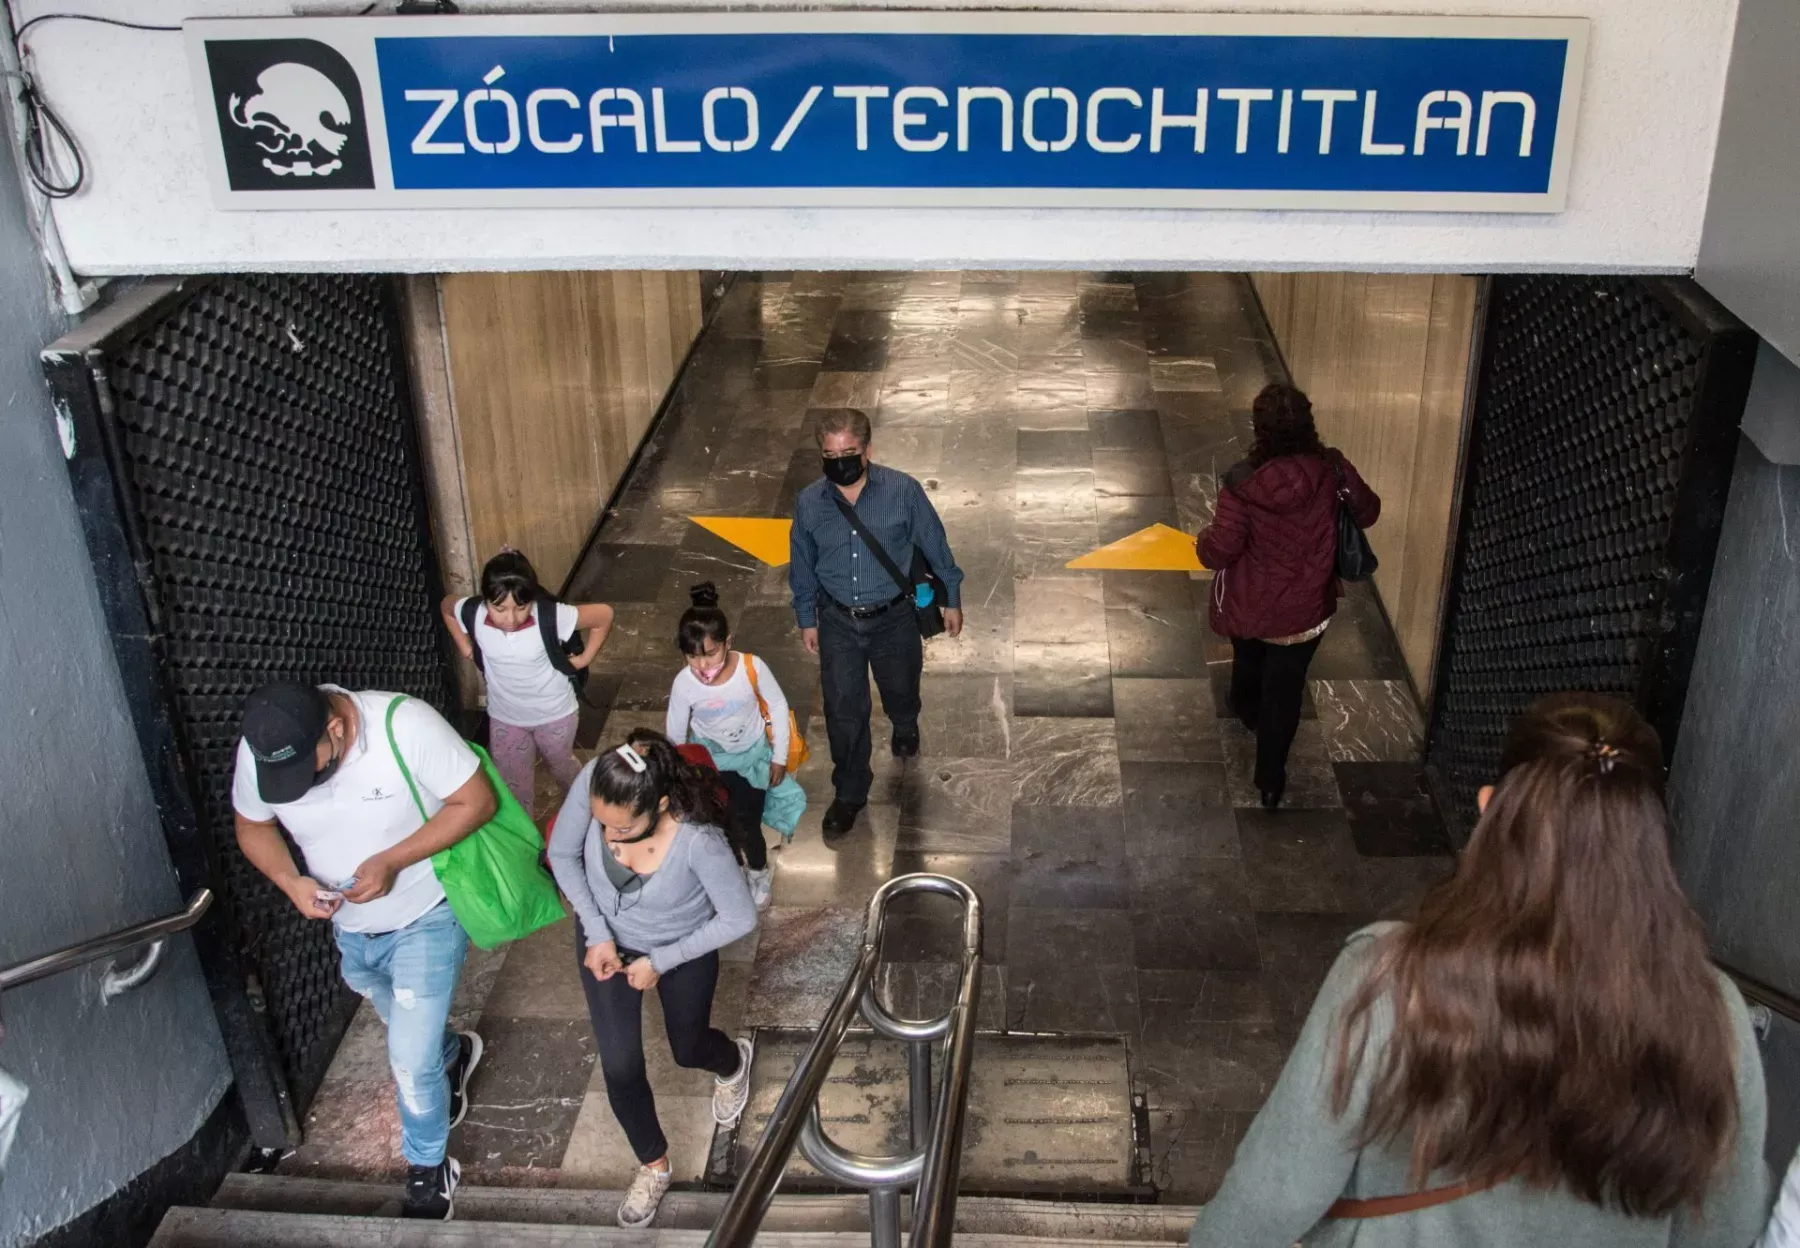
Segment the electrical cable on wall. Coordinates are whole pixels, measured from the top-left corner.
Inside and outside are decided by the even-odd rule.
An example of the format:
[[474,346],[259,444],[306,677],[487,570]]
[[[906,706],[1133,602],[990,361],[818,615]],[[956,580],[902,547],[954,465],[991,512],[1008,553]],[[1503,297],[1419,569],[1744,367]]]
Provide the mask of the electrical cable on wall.
[[15,27],[14,41],[21,60],[16,98],[24,116],[21,138],[26,175],[38,193],[51,200],[69,199],[80,191],[87,178],[85,159],[72,132],[39,91],[32,74],[23,68],[25,35],[34,27],[42,23],[61,20],[89,22],[135,30],[179,33],[181,27],[138,23],[96,15],[55,13],[36,16]]

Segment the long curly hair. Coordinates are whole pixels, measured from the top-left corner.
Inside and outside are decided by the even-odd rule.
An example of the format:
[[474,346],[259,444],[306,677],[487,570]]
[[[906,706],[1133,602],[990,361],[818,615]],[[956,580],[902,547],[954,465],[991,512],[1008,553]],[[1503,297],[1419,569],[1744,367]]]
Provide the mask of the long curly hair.
[[[1704,1201],[1738,1127],[1733,1031],[1700,922],[1681,890],[1669,856],[1661,745],[1653,728],[1627,703],[1597,694],[1557,694],[1539,700],[1512,724],[1502,750],[1500,778],[1452,878],[1425,896],[1415,921],[1379,939],[1373,968],[1340,1018],[1331,1099],[1342,1116],[1366,1082],[1367,1106],[1355,1138],[1408,1149],[1415,1186],[1437,1170],[1488,1183],[1516,1177],[1540,1191],[1560,1186],[1586,1202],[1637,1217],[1662,1217]],[[1372,1018],[1392,1012],[1392,1037],[1378,1053],[1369,1047]]]
[[1287,456],[1306,455],[1324,458],[1327,452],[1318,435],[1309,397],[1297,387],[1283,383],[1270,383],[1255,397],[1252,410],[1254,440],[1247,459],[1252,468],[1259,468],[1271,460]]

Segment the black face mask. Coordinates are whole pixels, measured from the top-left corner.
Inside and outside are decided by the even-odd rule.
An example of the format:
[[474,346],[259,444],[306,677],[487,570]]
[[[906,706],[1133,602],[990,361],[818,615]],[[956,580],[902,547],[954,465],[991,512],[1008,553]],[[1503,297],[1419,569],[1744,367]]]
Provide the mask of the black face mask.
[[334,741],[333,755],[324,768],[316,772],[312,782],[312,787],[318,787],[328,782],[339,768],[342,758],[336,747],[336,742]]
[[848,487],[860,480],[864,472],[864,459],[860,454],[833,458],[828,456],[822,459],[824,476],[832,483],[841,487]]

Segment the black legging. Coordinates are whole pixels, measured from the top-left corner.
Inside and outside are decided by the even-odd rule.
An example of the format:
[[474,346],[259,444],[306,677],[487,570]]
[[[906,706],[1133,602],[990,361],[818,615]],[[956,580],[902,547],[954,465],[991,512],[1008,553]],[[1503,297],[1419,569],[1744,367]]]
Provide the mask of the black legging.
[[1233,660],[1230,701],[1231,709],[1258,735],[1254,781],[1259,791],[1279,794],[1285,788],[1287,758],[1300,721],[1308,666],[1319,645],[1319,638],[1292,645],[1276,645],[1261,640],[1232,638]]
[[719,775],[728,795],[727,824],[725,830],[728,842],[739,860],[750,869],[759,871],[767,868],[767,849],[762,830],[762,822],[766,793],[735,772],[720,770]]
[[[610,1105],[640,1163],[648,1164],[664,1157],[669,1149],[656,1112],[654,1095],[647,1077],[642,1026],[642,993],[632,987],[623,971],[601,982],[582,964],[580,976],[597,1045]],[[707,1069],[717,1076],[729,1078],[740,1069],[741,1055],[733,1040],[709,1024],[719,965],[717,952],[708,952],[660,977],[657,987],[672,1055],[680,1067]],[[577,926],[576,942],[578,962],[586,954],[586,943]],[[619,950],[628,963],[636,955]]]

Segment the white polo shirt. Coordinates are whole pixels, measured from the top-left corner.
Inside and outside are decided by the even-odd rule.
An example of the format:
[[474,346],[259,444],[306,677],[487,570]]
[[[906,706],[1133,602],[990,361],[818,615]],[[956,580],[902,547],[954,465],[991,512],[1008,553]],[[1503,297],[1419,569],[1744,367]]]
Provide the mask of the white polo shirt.
[[[358,736],[331,778],[292,803],[264,803],[258,790],[254,758],[246,742],[240,739],[231,794],[235,810],[255,822],[279,821],[301,849],[307,873],[330,889],[345,883],[365,860],[411,836],[425,823],[391,750],[386,730],[386,713],[396,694],[376,691],[352,692],[328,684],[321,689],[353,699],[360,721]],[[448,796],[462,787],[480,766],[478,757],[450,724],[429,705],[409,696],[394,713],[394,735],[428,814],[435,816]],[[370,903],[341,905],[333,918],[341,930],[379,934],[403,928],[433,908],[446,897],[428,858],[400,871],[389,894]]]
[[[475,614],[475,641],[481,652],[487,691],[487,710],[493,720],[516,727],[536,727],[562,719],[578,712],[578,701],[570,679],[555,669],[545,649],[535,613],[546,604],[534,603],[532,617],[524,628],[508,632],[490,624],[486,602],[478,602]],[[557,603],[556,636],[566,642],[577,630],[578,608],[569,604]],[[467,598],[457,602],[454,614],[460,628]]]

